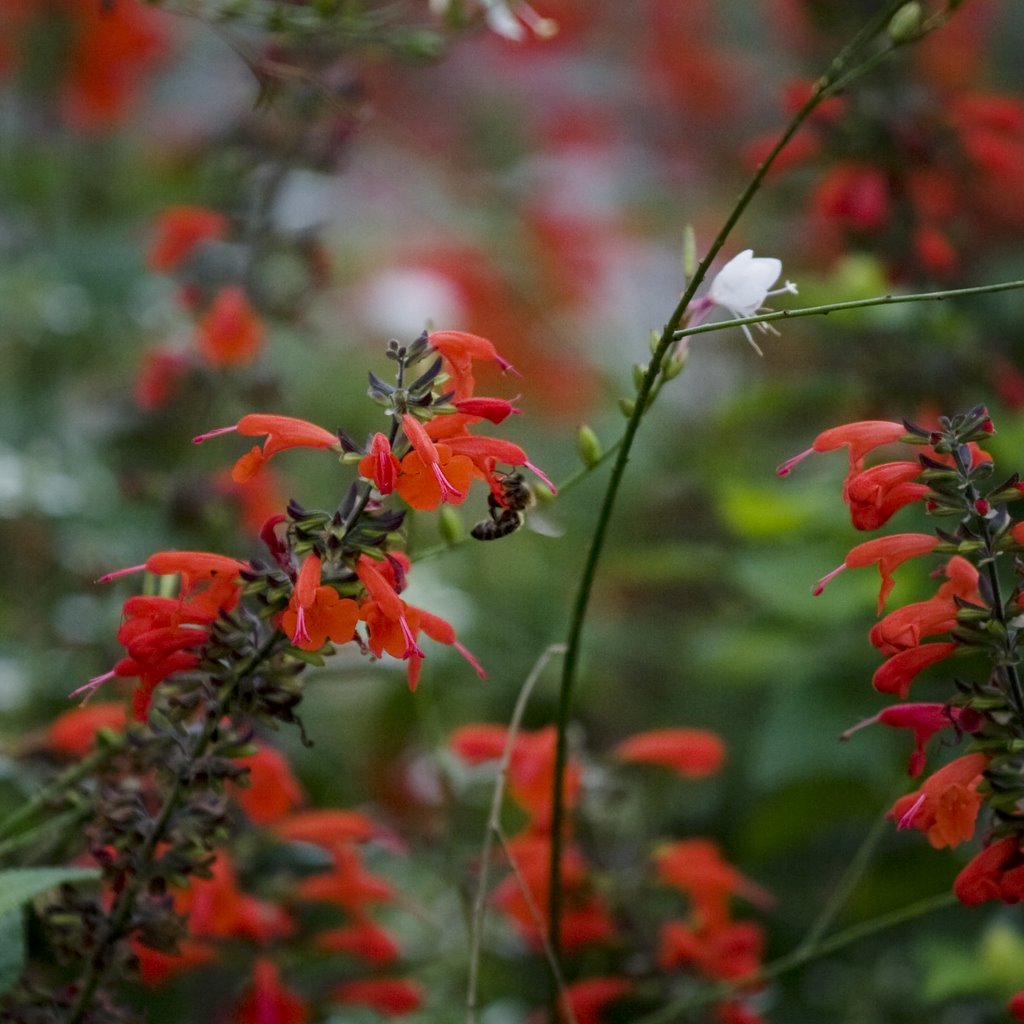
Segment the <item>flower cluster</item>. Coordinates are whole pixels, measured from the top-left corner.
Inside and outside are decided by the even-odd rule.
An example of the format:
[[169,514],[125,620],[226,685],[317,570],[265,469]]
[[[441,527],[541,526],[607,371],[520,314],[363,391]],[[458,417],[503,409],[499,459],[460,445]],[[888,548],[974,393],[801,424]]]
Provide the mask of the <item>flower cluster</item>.
[[[282,981],[283,962],[275,946],[308,933],[310,948],[384,968],[398,959],[398,944],[369,914],[373,904],[394,901],[391,886],[367,869],[360,849],[380,836],[370,819],[348,811],[301,811],[302,793],[281,754],[253,737],[261,724],[298,723],[304,670],[344,645],[373,657],[405,661],[410,689],[419,682],[427,640],[454,647],[482,678],[485,672],[443,617],[403,600],[412,562],[400,548],[405,512],[394,499],[421,511],[466,501],[475,481],[482,482],[494,517],[512,500],[509,479],[529,493],[515,467],[534,468],[518,444],[476,432],[481,422],[499,423],[519,410],[504,400],[476,395],[474,371],[481,359],[511,370],[488,340],[475,335],[446,330],[387,348],[397,370],[393,386],[370,374],[370,397],[385,408],[390,427],[361,443],[292,416],[251,414],[195,440],[232,433],[263,439],[235,462],[233,479],[241,483],[260,473],[267,459],[295,447],[330,452],[360,474],[332,512],[305,509],[294,501],[265,521],[260,533],[267,555],[248,561],[203,551],[165,551],[100,578],[104,584],[145,572],[158,592],[127,597],[117,638],[125,653],[110,670],[90,680],[71,695],[84,701],[121,680],[132,681],[130,716],[118,703],[88,703],[56,721],[45,741],[57,755],[85,755],[97,782],[88,792],[63,794],[72,806],[87,808],[83,852],[104,874],[103,892],[91,899],[70,888],[51,904],[45,919],[54,944],[81,973],[79,980],[49,989],[33,980],[11,990],[1,1012],[27,1019],[50,999],[66,1009],[70,1021],[118,1020],[115,976],[137,969],[148,984],[208,962],[243,941],[256,950],[251,985],[235,1009],[235,1020],[300,1024],[309,1017],[308,1000]],[[363,1004],[385,1013],[409,1012],[421,1005],[422,993],[405,979],[340,971],[345,980],[320,998],[337,1005]],[[305,849],[303,855],[280,853],[282,875],[269,895],[250,893],[248,867],[218,847],[250,831],[244,850],[275,844]]]
[[[718,1020],[755,1023],[761,1020],[744,997],[756,989],[763,945],[761,926],[749,921],[735,921],[730,912],[731,897],[738,895],[766,907],[771,897],[724,860],[716,844],[704,838],[657,844],[652,859],[656,884],[674,889],[686,902],[686,915],[668,917],[662,922],[653,957],[659,969],[670,976],[682,970],[710,980],[737,983],[735,993],[716,1007]],[[510,733],[500,725],[470,724],[453,732],[449,746],[466,764],[475,765],[508,756],[507,793],[521,816],[519,828],[503,842],[503,853],[513,871],[492,891],[491,900],[530,948],[538,950],[549,927],[548,912],[552,791],[556,736],[553,728]],[[565,996],[580,1024],[598,1024],[607,1005],[623,999],[639,999],[636,955],[624,962],[611,955],[626,939],[621,919],[629,913],[613,901],[627,899],[595,866],[582,844],[572,839],[571,822],[565,836],[561,868],[566,907],[561,916],[560,944],[578,975],[567,985]],[[627,765],[658,766],[689,780],[708,777],[720,769],[726,752],[720,737],[703,729],[666,728],[629,736],[612,749],[612,760],[620,771]],[[570,757],[565,778],[565,805],[577,814],[587,794],[589,767]],[[598,957],[608,965],[604,974],[592,974]]]
[[[882,578],[879,615],[895,585],[893,571],[908,559],[936,552],[947,558],[936,574],[941,581],[934,596],[887,613],[870,631],[870,642],[886,657],[871,679],[876,690],[900,701],[847,732],[875,722],[910,731],[915,741],[908,772],[916,778],[925,772],[927,743],[937,734],[945,736],[947,745],[965,741],[965,753],[928,775],[917,789],[896,801],[889,813],[899,829],[917,828],[936,849],[958,845],[974,837],[983,807],[989,813],[981,851],[959,874],[953,886],[957,897],[968,906],[992,899],[1013,904],[1024,898],[1024,790],[1020,749],[1024,733],[1024,699],[1019,672],[1018,632],[1023,621],[1020,583],[1005,594],[1004,568],[1010,560],[1017,581],[1024,572],[1024,564],[1016,554],[1024,549],[1024,524],[1013,521],[1008,507],[1024,494],[1018,475],[993,485],[993,462],[979,447],[995,430],[984,406],[963,415],[943,419],[933,431],[907,422],[865,421],[834,428],[819,435],[811,449],[779,467],[782,476],[809,452],[849,447],[850,469],[843,490],[856,528],[875,529],[906,504],[919,503],[932,515],[954,521],[954,528],[886,536],[854,546],[840,567],[825,576],[814,589],[817,594],[841,569],[877,565]],[[970,655],[986,659],[991,669],[983,682],[958,681],[941,701],[908,702],[918,675],[943,660]],[[864,467],[865,458],[875,449],[900,442],[915,446],[917,459]]]

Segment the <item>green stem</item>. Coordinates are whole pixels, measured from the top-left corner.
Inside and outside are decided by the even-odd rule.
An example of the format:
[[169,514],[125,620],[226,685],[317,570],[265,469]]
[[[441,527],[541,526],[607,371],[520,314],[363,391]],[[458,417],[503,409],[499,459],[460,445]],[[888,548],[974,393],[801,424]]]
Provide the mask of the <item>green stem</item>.
[[797,949],[773,961],[746,978],[713,986],[698,995],[672,1003],[652,1013],[632,1021],[631,1024],[668,1024],[693,1009],[727,999],[740,991],[755,987],[815,960],[832,954],[867,937],[885,931],[932,912],[954,906],[958,902],[952,892],[945,892],[917,901],[907,906],[850,927],[817,944],[812,948],[801,944]]
[[87,817],[89,813],[86,808],[77,808],[48,819],[28,830],[0,842],[0,857],[4,857],[14,851],[31,844],[43,836],[52,833],[75,827]]
[[[612,514],[636,434],[669,349],[673,344],[689,304],[734,227],[758,191],[779,154],[819,104],[831,94],[837,81],[847,82],[858,69],[847,70],[846,65],[854,51],[848,47],[837,56],[810,96],[794,115],[739,197],[687,286],[663,329],[637,392],[634,409],[629,419],[611,473],[585,560],[571,614],[558,704],[556,760],[554,769],[549,909],[550,941],[555,955],[559,955],[562,900],[560,871],[565,813],[564,780],[567,758],[567,729],[578,668],[582,634],[594,582]],[[900,4],[891,2],[886,9],[890,18]],[[873,67],[873,57],[866,61]]]
[[52,802],[81,780],[89,776],[109,760],[125,744],[123,735],[112,741],[104,741],[79,763],[67,769],[0,822],[0,837],[7,837],[37,812]]
[[729,328],[755,325],[761,323],[812,316],[826,316],[832,313],[878,306],[949,299],[1014,290],[1024,288],[1024,279],[971,287],[901,295],[888,295],[772,312],[749,317],[738,318],[692,327],[682,328],[674,334],[675,340]]

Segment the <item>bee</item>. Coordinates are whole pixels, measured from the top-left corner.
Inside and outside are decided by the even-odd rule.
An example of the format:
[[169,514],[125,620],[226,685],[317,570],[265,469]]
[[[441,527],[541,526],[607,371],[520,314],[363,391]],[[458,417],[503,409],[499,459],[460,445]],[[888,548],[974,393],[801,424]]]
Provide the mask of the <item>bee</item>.
[[492,491],[488,498],[488,509],[490,517],[476,524],[471,530],[471,534],[476,540],[489,541],[512,535],[525,524],[525,510],[533,504],[534,497],[522,474],[514,472],[499,477],[500,497]]

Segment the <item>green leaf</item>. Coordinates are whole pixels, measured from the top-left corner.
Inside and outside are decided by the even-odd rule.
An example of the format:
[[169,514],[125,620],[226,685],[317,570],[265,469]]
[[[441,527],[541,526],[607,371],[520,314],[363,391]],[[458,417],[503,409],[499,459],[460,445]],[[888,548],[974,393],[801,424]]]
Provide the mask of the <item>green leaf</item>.
[[101,873],[95,869],[64,867],[40,867],[36,868],[10,869],[0,872],[0,919],[4,919],[10,914],[35,897],[62,883],[71,882],[97,880]]
[[25,956],[25,943],[22,914],[15,911],[0,917],[0,996],[4,995],[13,987],[20,975]]

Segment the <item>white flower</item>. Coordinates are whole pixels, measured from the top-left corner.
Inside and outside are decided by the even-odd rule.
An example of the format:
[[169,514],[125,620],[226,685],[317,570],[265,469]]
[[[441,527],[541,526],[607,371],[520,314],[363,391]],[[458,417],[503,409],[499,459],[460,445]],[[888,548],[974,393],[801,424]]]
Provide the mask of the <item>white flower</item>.
[[[490,29],[505,38],[519,42],[526,38],[528,30],[540,39],[549,39],[558,33],[558,24],[553,19],[541,17],[535,10],[522,0],[477,0],[478,5],[483,9],[484,17]],[[429,0],[432,13],[444,15],[450,7],[453,0]]]
[[[771,290],[781,273],[783,265],[779,259],[770,257],[754,257],[752,249],[746,249],[725,264],[711,283],[706,302],[706,308],[715,305],[723,307],[737,318],[748,317],[766,310],[764,303],[768,296],[785,293],[797,294],[797,286],[788,280],[783,287]],[[763,354],[753,337],[747,325],[741,325],[746,337],[759,355]],[[778,333],[771,325],[762,322],[756,325],[763,333]]]

